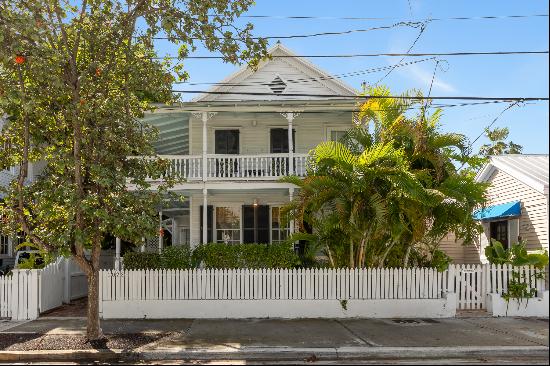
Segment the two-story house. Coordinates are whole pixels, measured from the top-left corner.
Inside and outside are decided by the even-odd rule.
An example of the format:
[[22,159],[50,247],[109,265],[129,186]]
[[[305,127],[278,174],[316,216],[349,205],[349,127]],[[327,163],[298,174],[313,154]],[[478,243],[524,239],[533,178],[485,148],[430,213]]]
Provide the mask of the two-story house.
[[144,121],[159,128],[161,137],[156,145],[157,152],[172,162],[171,171],[186,180],[172,189],[185,197],[185,202],[162,208],[159,218],[163,225],[162,237],[150,239],[146,247],[152,251],[163,245],[195,245],[208,242],[239,243],[275,243],[283,240],[294,230],[292,223],[284,227],[281,223],[280,207],[292,200],[295,190],[294,185],[278,181],[281,177],[293,174],[304,177],[306,173],[306,160],[308,152],[322,141],[338,139],[353,123],[353,111],[356,107],[355,90],[303,58],[298,57],[280,43],[270,50],[272,58],[262,62],[256,70],[244,67],[190,102],[161,108],[145,117]]

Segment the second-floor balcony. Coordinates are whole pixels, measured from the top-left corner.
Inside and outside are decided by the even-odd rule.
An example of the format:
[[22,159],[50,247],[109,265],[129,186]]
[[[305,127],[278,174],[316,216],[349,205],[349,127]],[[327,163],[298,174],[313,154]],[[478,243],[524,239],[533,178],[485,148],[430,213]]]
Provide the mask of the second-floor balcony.
[[161,155],[160,158],[168,160],[170,164],[167,173],[168,175],[189,181],[206,180],[212,181],[217,180],[277,180],[282,177],[292,175],[303,177],[306,175],[307,154],[293,154],[292,161],[287,153],[279,154],[261,154],[247,155],[225,154],[208,154],[204,157],[201,155]]

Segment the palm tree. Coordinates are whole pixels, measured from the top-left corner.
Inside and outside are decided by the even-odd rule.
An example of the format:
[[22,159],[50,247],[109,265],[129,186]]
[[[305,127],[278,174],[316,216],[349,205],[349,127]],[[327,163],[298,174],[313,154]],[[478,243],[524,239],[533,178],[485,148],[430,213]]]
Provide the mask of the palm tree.
[[419,113],[411,117],[407,111],[417,103],[407,98],[390,98],[389,89],[380,87],[366,91],[371,97],[360,108],[361,125],[351,129],[341,141],[323,142],[310,152],[308,176],[302,180],[294,176],[283,179],[301,188],[295,199],[285,209],[298,223],[309,222],[313,228],[313,234],[298,233],[289,240],[308,239],[311,251],[323,250],[333,266],[346,262],[351,267],[369,265],[383,266],[390,256],[397,254],[403,266],[408,266],[411,258],[434,257],[438,244],[444,235],[451,231],[459,238],[470,240],[480,229],[470,216],[473,209],[483,201],[485,186],[475,182],[473,175],[467,172],[459,173],[454,165],[468,160],[466,139],[463,135],[440,132],[441,109],[427,115],[428,104],[423,104]]

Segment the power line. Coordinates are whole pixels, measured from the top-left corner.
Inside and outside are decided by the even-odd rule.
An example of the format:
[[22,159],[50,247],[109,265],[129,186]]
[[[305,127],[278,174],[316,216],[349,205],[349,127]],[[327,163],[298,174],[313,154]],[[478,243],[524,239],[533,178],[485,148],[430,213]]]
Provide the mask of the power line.
[[[402,110],[408,111],[413,110],[421,110],[422,108],[433,109],[439,108],[443,109],[474,106],[485,105],[496,105],[505,103],[509,103],[506,101],[484,101],[482,102],[472,102],[448,104],[433,104],[426,106],[421,105],[415,106],[409,106],[404,109],[398,108],[387,108],[382,110],[378,109],[372,111],[379,111]],[[332,114],[336,112],[345,113],[354,113],[362,111],[358,108],[353,107],[348,109],[342,108],[335,109],[334,110],[334,105],[315,105],[315,107],[321,108],[325,108],[328,110],[306,110],[299,113],[302,114]],[[209,112],[228,113],[232,112],[231,110],[223,109],[223,107],[234,107],[234,104],[230,104],[220,105],[216,104],[215,106],[211,106],[208,110]],[[250,110],[239,110],[238,113],[268,114],[279,113],[281,112],[281,108],[274,108],[275,109],[258,111]],[[186,112],[204,112],[204,110],[198,107],[194,108],[186,105],[183,110]],[[533,103],[525,103],[525,105],[535,104]],[[158,111],[157,113],[162,113],[162,111]]]
[[[286,93],[280,95],[284,97],[306,97],[329,98],[343,98],[348,99],[352,98],[363,99],[395,99],[418,100],[423,100],[427,99],[434,100],[468,100],[491,101],[506,101],[510,102],[519,101],[548,101],[549,97],[492,97],[470,96],[438,96],[434,97],[414,96],[392,96],[370,95],[356,95],[350,96],[334,94],[319,94],[297,93]],[[171,90],[172,92],[177,93],[202,94],[227,95],[238,95],[261,96],[278,96],[268,92],[244,92],[232,91],[211,91],[189,90]]]
[[[389,25],[360,29],[354,29],[339,31],[322,32],[305,34],[265,36],[260,36],[250,37],[253,39],[267,39],[265,40],[274,39],[285,39],[308,38],[327,36],[333,36],[346,35],[356,33],[364,33],[377,30],[383,30],[392,29],[398,27],[412,27],[416,28],[423,24],[422,22],[410,22],[405,21],[399,22]],[[180,37],[153,37],[150,39],[158,40],[181,39]],[[191,37],[191,39],[196,40],[202,39],[203,38]],[[238,38],[230,38],[233,40],[241,40]],[[225,39],[222,37],[216,37],[220,39]]]
[[[320,16],[288,16],[266,15],[241,15],[240,18],[263,19],[281,19],[304,20],[354,20],[358,21],[371,20],[399,20],[399,18],[385,17],[342,17]],[[517,19],[537,17],[548,17],[548,14],[527,14],[523,15],[494,15],[484,16],[462,17],[432,18],[428,20],[436,21],[459,20],[457,21],[468,20],[488,20],[511,19]],[[415,21],[423,21],[429,19],[421,19]]]
[[[411,45],[406,52],[406,54],[409,54],[412,50],[424,32],[426,28],[427,24],[427,22],[421,24],[419,33]],[[375,83],[375,85],[377,85],[393,72],[393,71],[399,63],[403,62],[406,56],[403,56],[398,63],[393,66],[386,74]]]
[[[305,83],[323,80],[331,80],[350,77],[358,76],[387,70],[396,67],[401,67],[428,61],[436,59],[434,57],[428,58],[392,65],[353,71],[319,77],[307,77],[292,79],[286,79],[283,81],[290,83]],[[209,85],[232,86],[250,86],[261,85],[270,86],[270,82],[259,81],[257,82],[240,83],[220,82],[175,82],[172,84],[199,85]]]
[[[383,53],[361,54],[350,54],[328,55],[271,55],[272,58],[344,58],[367,57],[380,57],[384,56],[391,57],[400,57],[404,56],[413,57],[442,56],[450,57],[451,56],[479,56],[502,55],[527,55],[532,54],[534,55],[549,54],[548,50],[544,51],[497,51],[477,52],[473,51],[459,52],[455,52],[423,53]],[[224,56],[186,56],[185,59],[224,59]],[[155,57],[151,58],[160,60],[167,59],[180,59],[177,57],[168,55],[164,57]]]
[[[514,101],[511,103],[506,107],[494,118],[490,124],[486,126],[483,130],[473,141],[468,144],[467,151],[468,151],[467,156],[471,158],[472,152],[472,148],[475,143],[476,142],[484,135],[486,130],[490,129],[496,122],[504,113],[520,103],[522,102],[520,101]],[[463,162],[461,166],[457,169],[460,170],[466,165],[466,162]]]

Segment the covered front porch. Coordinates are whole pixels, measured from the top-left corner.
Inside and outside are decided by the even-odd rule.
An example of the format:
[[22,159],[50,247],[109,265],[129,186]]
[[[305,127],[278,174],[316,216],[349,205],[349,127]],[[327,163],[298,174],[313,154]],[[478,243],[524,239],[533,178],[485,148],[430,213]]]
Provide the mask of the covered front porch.
[[[154,237],[144,238],[142,245],[135,249],[145,252],[161,252],[166,246],[186,246],[193,248],[202,243],[224,243],[229,245],[243,243],[279,243],[287,239],[295,230],[293,221],[285,223],[280,209],[294,198],[295,189],[293,185],[284,183],[262,182],[236,182],[230,183],[210,182],[208,183],[183,183],[174,187],[174,191],[185,198],[180,202],[168,202],[159,209],[158,235]],[[117,238],[115,253],[115,269],[122,269],[121,250],[121,240]]]

